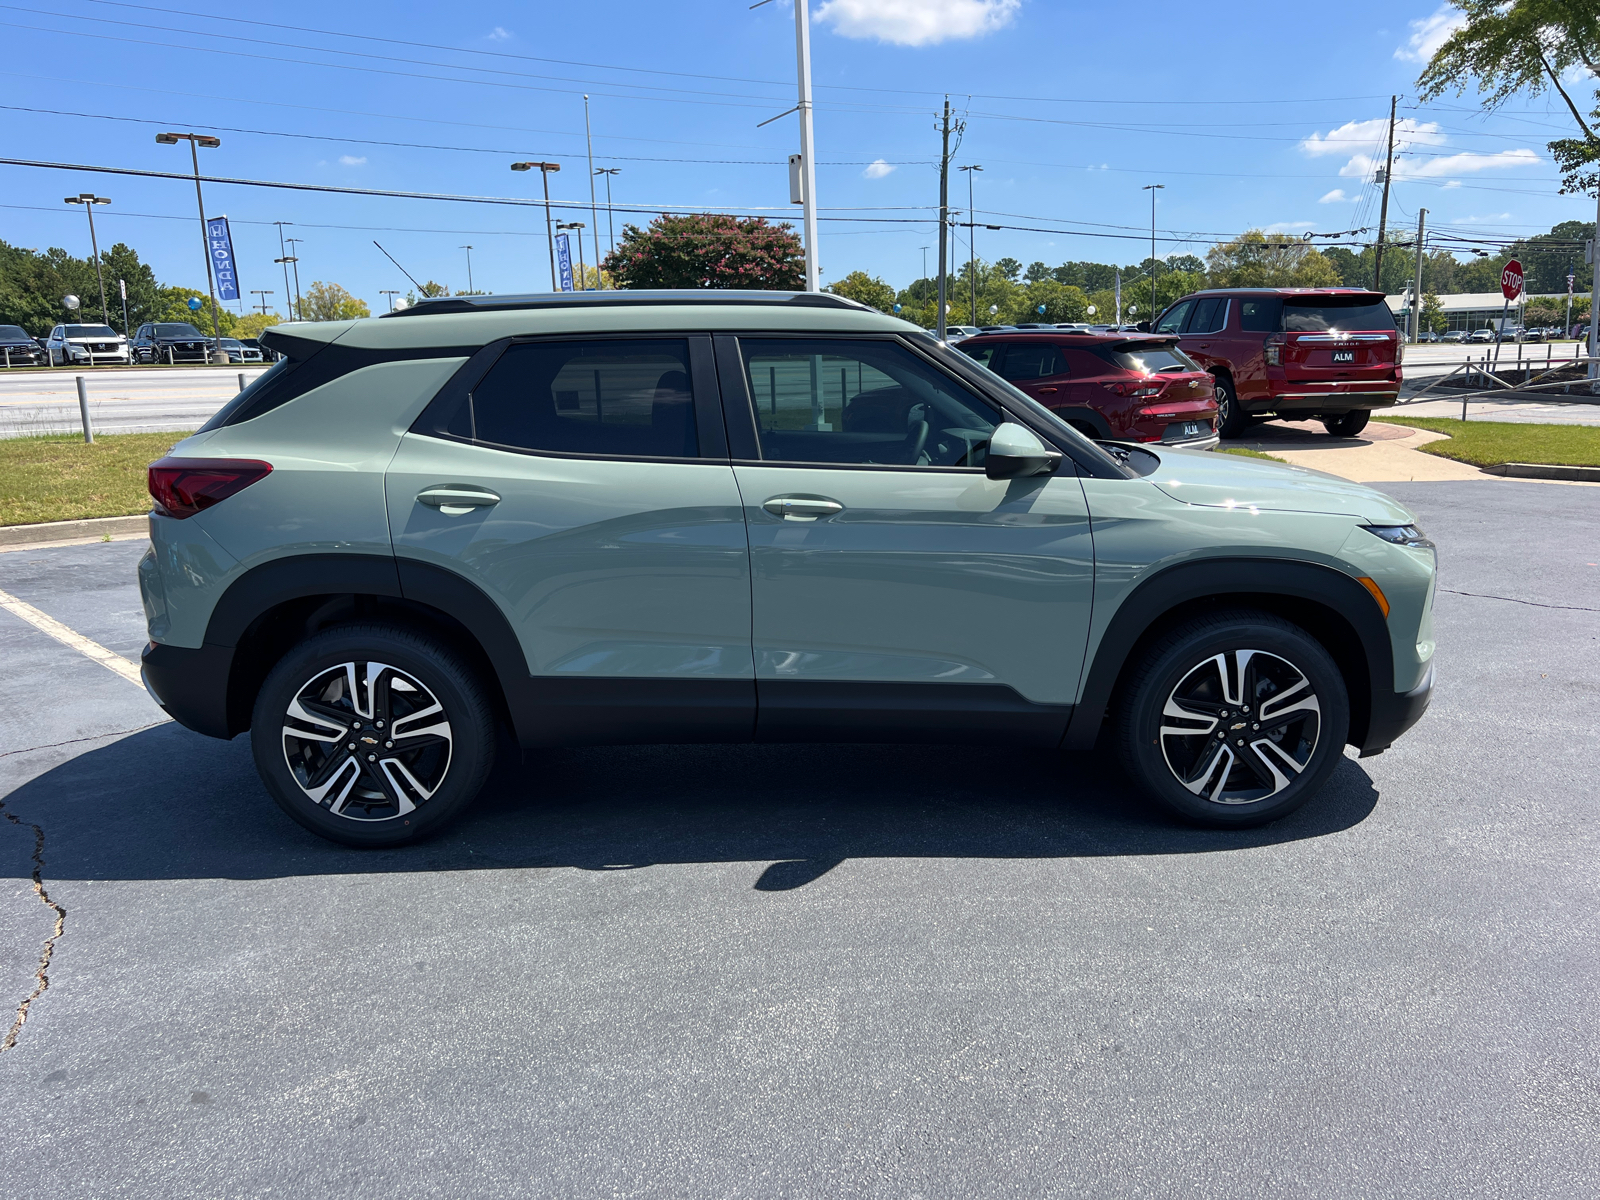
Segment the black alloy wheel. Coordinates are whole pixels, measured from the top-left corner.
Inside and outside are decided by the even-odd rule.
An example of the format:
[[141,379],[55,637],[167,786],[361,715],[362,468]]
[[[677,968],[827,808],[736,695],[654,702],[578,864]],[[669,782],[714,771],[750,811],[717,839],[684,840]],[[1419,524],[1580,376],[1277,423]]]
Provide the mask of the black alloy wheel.
[[1221,374],[1214,376],[1215,399],[1218,406],[1217,423],[1217,431],[1220,437],[1229,439],[1239,437],[1250,425],[1248,416],[1241,411],[1232,380]]
[[270,673],[257,698],[251,728],[252,749],[260,777],[288,816],[319,835],[354,846],[393,846],[443,827],[477,794],[492,765],[495,737],[494,712],[475,673],[452,651],[432,639],[396,625],[344,625],[319,633],[289,652]]
[[1322,422],[1330,435],[1338,437],[1353,437],[1362,431],[1370,420],[1370,410],[1361,409],[1322,418]]
[[1168,634],[1147,651],[1124,682],[1116,714],[1120,755],[1128,773],[1174,812],[1200,824],[1234,828],[1266,823],[1288,814],[1314,795],[1341,761],[1349,722],[1349,701],[1343,678],[1326,649],[1297,625],[1265,612],[1229,610],[1198,617]]

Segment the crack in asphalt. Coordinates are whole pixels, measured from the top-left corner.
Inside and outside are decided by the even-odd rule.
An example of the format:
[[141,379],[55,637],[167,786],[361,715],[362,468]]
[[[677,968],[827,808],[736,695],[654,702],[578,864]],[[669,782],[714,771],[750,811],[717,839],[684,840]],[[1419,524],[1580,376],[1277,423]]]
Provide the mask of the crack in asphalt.
[[30,828],[34,835],[32,884],[35,893],[43,904],[55,914],[54,927],[42,947],[32,992],[19,1004],[15,1019],[0,1045],[0,1054],[14,1048],[32,1005],[50,986],[48,971],[56,942],[63,934],[66,912],[65,908],[50,897],[43,884],[44,861],[43,856],[45,836],[42,826],[21,820],[0,802],[0,815],[20,828]]
[[1439,591],[1461,596],[1492,599],[1549,609],[1572,611],[1600,612],[1600,608],[1549,604],[1508,597],[1462,591],[1452,589],[1440,588]]
[[109,738],[124,736],[169,723],[170,719],[151,723],[130,729],[72,739],[56,743],[45,744],[8,751],[0,752],[0,758],[42,750]]

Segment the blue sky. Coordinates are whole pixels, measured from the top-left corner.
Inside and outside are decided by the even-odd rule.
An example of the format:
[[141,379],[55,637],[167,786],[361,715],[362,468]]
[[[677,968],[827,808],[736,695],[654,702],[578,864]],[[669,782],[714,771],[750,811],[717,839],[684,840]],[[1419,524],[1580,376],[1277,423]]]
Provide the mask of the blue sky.
[[[1449,26],[1438,4],[1347,1],[1334,9],[1261,3],[1106,5],[1017,0],[827,0],[811,8],[823,282],[860,267],[902,287],[935,261],[936,114],[946,90],[968,122],[956,163],[983,165],[974,182],[979,221],[1019,228],[977,232],[980,257],[1135,262],[1149,254],[1149,183],[1161,183],[1156,216],[1159,253],[1196,253],[1247,228],[1331,232],[1377,225],[1370,161],[1380,155],[1390,93],[1399,93],[1403,147],[1389,219],[1408,228],[1426,206],[1431,227],[1465,236],[1507,237],[1594,215],[1593,199],[1561,195],[1544,143],[1572,129],[1548,97],[1518,99],[1486,119],[1470,95],[1419,108],[1412,96],[1420,58]],[[258,25],[203,15],[199,0],[160,5],[62,0],[44,10],[0,4],[9,50],[2,71],[8,156],[155,170],[188,170],[188,148],[156,145],[162,127],[217,132],[222,148],[202,151],[202,171],[228,177],[502,197],[538,195],[538,173],[511,174],[515,159],[558,160],[554,198],[588,206],[583,93],[589,93],[596,166],[617,167],[612,196],[642,224],[652,211],[704,208],[798,219],[788,202],[787,155],[799,148],[796,117],[756,126],[794,104],[794,24],[791,0],[749,10],[746,3],[572,5],[351,0],[339,6],[287,1],[232,11]],[[380,290],[408,284],[371,243],[375,237],[416,277],[465,288],[469,242],[475,286],[503,293],[549,286],[542,210],[210,185],[207,212],[231,217],[243,288],[283,289],[275,221],[294,222],[303,282],[334,280],[381,309]],[[114,200],[95,212],[101,243],[132,243],[166,282],[204,286],[193,189],[181,182],[0,166],[0,237],[13,244],[88,252],[84,216],[61,197],[91,190]],[[956,176],[951,203],[966,208],[966,176]]]

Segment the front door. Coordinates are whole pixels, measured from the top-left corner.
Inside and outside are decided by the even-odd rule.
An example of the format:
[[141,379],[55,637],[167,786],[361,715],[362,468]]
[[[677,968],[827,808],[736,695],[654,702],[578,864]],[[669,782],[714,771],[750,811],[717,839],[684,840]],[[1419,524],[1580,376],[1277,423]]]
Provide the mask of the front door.
[[529,680],[520,727],[538,726],[538,741],[749,740],[754,720],[748,558],[743,515],[722,429],[708,337],[533,340],[510,345],[460,400],[435,403],[402,442],[385,478],[391,530],[405,588],[407,562],[429,564],[470,580],[499,609],[515,632]]
[[751,546],[754,653],[761,739],[938,740],[976,737],[1055,744],[1076,694],[1088,627],[1093,558],[1085,498],[1069,462],[1055,476],[992,482],[983,471],[986,446],[1004,413],[895,338],[836,339],[768,336],[719,339],[718,363]]

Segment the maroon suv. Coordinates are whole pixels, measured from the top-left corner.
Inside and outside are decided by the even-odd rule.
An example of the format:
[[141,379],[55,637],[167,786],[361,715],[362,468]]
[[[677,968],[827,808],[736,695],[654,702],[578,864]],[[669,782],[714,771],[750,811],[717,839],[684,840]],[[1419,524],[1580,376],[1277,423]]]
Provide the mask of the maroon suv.
[[1204,450],[1218,444],[1213,377],[1179,349],[1177,337],[1146,334],[1104,333],[1070,330],[1044,330],[983,334],[964,339],[955,346],[1060,416],[1065,422],[1095,440],[1159,442]]
[[1215,376],[1220,435],[1236,437],[1253,422],[1274,417],[1321,420],[1331,435],[1351,436],[1366,426],[1372,409],[1396,404],[1401,383],[1403,343],[1382,293],[1346,288],[1211,289],[1182,298],[1162,313],[1152,327],[1157,334],[1179,335],[1182,350]]

